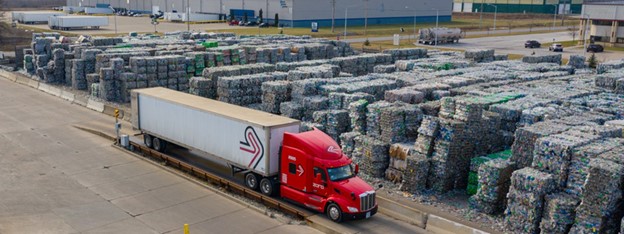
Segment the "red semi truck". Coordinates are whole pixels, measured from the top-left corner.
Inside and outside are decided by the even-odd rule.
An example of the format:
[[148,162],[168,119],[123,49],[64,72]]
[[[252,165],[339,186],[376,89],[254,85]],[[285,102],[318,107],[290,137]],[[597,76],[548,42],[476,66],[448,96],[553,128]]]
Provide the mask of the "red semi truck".
[[296,120],[163,88],[149,88],[132,91],[131,98],[133,128],[143,131],[145,145],[163,152],[169,143],[206,153],[227,164],[234,174],[243,173],[245,185],[266,195],[272,196],[277,194],[281,197],[301,204],[316,211],[326,213],[331,220],[338,222],[349,219],[369,218],[376,213],[378,208],[373,187],[357,176],[358,168],[341,150],[340,146],[328,135],[317,129],[306,132],[299,132],[300,122]]

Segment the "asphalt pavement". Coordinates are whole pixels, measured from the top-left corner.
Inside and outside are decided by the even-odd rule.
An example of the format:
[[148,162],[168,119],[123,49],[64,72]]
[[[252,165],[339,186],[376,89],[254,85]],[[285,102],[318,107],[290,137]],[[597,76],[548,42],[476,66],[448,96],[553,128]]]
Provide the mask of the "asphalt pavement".
[[0,78],[0,159],[0,234],[27,233],[182,233],[183,224],[190,224],[191,233],[320,233],[310,227],[303,225],[292,225],[267,216],[217,193],[112,147],[111,142],[100,137],[74,128],[75,124],[96,122],[113,127],[113,118],[28,87]]

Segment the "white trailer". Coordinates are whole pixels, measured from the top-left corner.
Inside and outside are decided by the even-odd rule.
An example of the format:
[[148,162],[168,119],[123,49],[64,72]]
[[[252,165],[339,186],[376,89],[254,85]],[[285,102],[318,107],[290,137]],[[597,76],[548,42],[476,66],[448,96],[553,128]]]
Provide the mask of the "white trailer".
[[64,13],[54,12],[13,12],[12,15],[12,20],[24,24],[44,24],[48,23],[49,18],[53,16],[62,16],[66,15]]
[[85,7],[84,10],[85,14],[114,14],[114,12],[112,9],[108,8],[101,8]]
[[425,28],[419,30],[419,37],[418,42],[421,44],[430,44],[451,43],[458,43],[459,39],[463,38],[463,34],[460,28]]
[[104,16],[56,16],[54,17],[50,17],[49,24],[48,24],[50,29],[61,30],[84,29],[98,29],[103,26],[108,26],[109,24],[108,17]]
[[279,159],[280,147],[285,132],[299,133],[300,121],[281,116],[242,107],[197,96],[160,87],[144,89],[132,90],[131,96],[132,118],[133,127],[143,132],[145,144],[157,150],[163,151],[168,142],[187,148],[204,152],[217,158],[228,164],[233,170],[244,171],[252,171],[265,177],[277,175],[279,171]]

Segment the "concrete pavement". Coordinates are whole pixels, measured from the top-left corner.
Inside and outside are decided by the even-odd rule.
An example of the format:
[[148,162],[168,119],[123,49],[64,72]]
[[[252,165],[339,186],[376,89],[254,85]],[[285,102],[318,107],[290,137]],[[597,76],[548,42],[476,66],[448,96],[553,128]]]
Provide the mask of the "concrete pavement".
[[[510,30],[506,29],[501,29],[486,31],[469,31],[464,34],[471,36],[496,36],[494,35],[502,36],[506,36],[506,34],[515,33],[527,33],[536,32],[551,31],[555,31],[559,32],[563,30],[567,30],[569,27],[566,26],[562,27],[554,27],[556,28],[548,27],[526,28],[518,28]],[[369,41],[373,42],[376,41],[393,41],[393,36],[391,35],[386,37],[370,37]],[[359,43],[364,42],[367,38],[353,38],[351,39],[347,39],[346,42],[353,43]],[[414,37],[413,33],[401,36],[401,40],[406,40],[413,39]],[[467,39],[463,39],[459,41],[462,42]],[[408,29],[406,32],[410,32]],[[564,33],[569,33],[568,31]]]
[[181,233],[183,224],[188,222],[192,233],[317,233],[317,231],[307,226],[285,224],[221,196],[205,188],[111,147],[111,142],[92,134],[76,129],[71,125],[95,121],[112,125],[112,118],[62,100],[26,86],[0,79],[0,159],[0,233]]

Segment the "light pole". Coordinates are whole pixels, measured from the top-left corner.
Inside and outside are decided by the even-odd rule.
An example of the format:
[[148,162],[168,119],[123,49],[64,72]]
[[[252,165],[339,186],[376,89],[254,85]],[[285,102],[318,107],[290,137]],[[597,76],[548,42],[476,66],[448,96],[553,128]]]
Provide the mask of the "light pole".
[[368,31],[367,29],[368,23],[368,1],[370,0],[364,0],[365,2],[365,34],[367,41],[368,39],[368,33],[367,35]]
[[583,44],[584,58],[586,55],[586,41],[587,27],[589,23],[589,17],[585,15],[583,15],[585,18],[585,23],[583,27]]
[[[436,29],[440,28],[438,27],[439,23],[439,10],[437,9],[432,8],[432,10],[436,10]],[[438,33],[436,31],[435,36],[435,42],[434,46],[437,46],[438,40],[437,41],[438,37]]]
[[359,6],[359,4],[355,4],[357,5],[350,5],[345,7],[345,16],[344,20],[345,20],[344,30],[344,34],[343,36],[345,41],[347,38],[347,31],[348,15],[348,10],[350,7]]
[[487,5],[493,6],[495,9],[494,16],[493,31],[496,31],[496,27],[497,11],[497,7],[496,5],[488,4]]
[[115,34],[119,33],[118,32],[117,27],[117,16],[116,18],[117,14],[115,13],[115,9],[111,6],[108,7],[113,11],[115,26],[114,24],[115,28]]
[[483,8],[484,0],[481,1],[480,12],[480,20],[479,27],[480,31],[482,29],[483,17]]
[[332,8],[332,19],[331,32],[334,33],[335,31],[335,20],[336,4],[336,0],[331,0]]
[[552,4],[554,8],[553,19],[552,31],[553,30],[555,30],[557,17],[558,9],[558,4]]
[[186,9],[187,26],[187,31],[190,32],[190,7],[189,2],[190,4],[189,0],[187,0]]
[[[414,17],[413,24],[414,38],[415,42],[417,39],[416,28],[416,24],[417,16],[415,8],[414,10]],[[406,9],[409,9],[409,6],[405,6]]]

